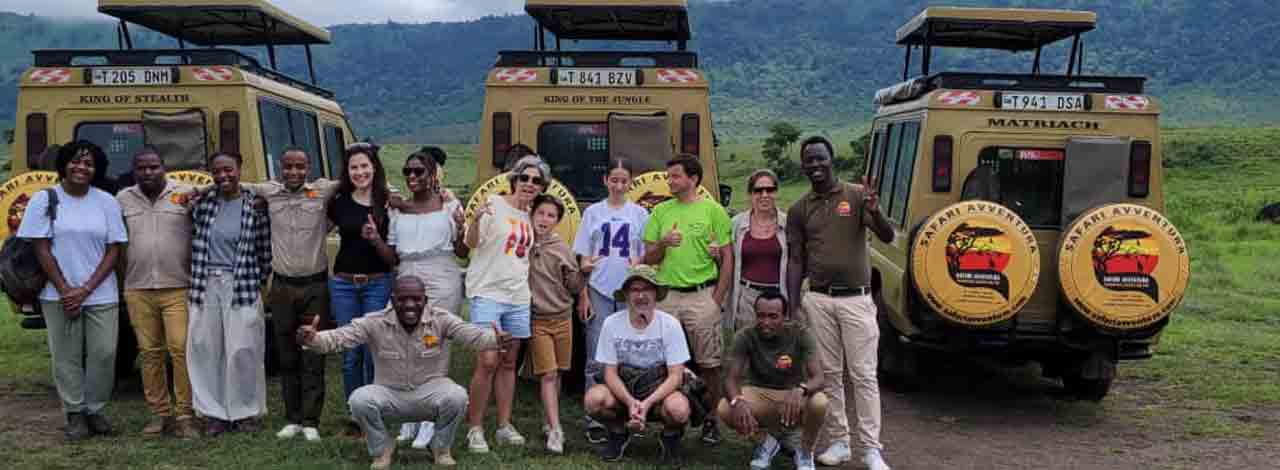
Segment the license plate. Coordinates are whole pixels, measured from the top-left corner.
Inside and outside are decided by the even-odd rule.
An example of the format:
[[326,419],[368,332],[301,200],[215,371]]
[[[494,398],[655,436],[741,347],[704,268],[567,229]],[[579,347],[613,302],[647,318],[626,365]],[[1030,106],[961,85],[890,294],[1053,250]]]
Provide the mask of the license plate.
[[637,69],[563,69],[557,69],[557,86],[595,87],[632,87],[637,86]]
[[90,79],[91,85],[100,86],[132,86],[165,85],[176,83],[176,78],[175,74],[177,69],[168,67],[132,67],[130,68],[95,68],[91,70]]
[[1077,94],[1006,94],[1001,95],[1000,105],[1001,109],[1020,110],[1061,111],[1085,111],[1085,95]]

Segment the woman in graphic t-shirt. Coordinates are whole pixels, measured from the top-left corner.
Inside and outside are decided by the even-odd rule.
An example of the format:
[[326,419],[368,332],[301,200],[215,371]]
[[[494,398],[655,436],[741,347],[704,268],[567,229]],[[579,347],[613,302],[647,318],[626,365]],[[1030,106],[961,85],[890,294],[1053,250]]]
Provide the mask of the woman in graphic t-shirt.
[[[327,207],[327,216],[340,234],[340,244],[329,285],[332,312],[338,327],[344,326],[369,313],[384,310],[389,300],[392,267],[395,263],[395,250],[383,240],[387,238],[389,220],[387,206],[389,194],[385,173],[376,146],[366,143],[354,143],[344,150],[344,171],[338,191]],[[364,345],[343,354],[343,379],[345,396],[349,398],[357,388],[372,383],[374,374],[372,357]]]
[[[584,287],[579,297],[578,310],[579,317],[586,327],[585,339],[587,364],[584,371],[587,390],[595,383],[595,376],[600,367],[594,358],[601,327],[608,316],[625,308],[626,304],[615,300],[614,295],[620,288],[630,265],[638,263],[642,257],[644,227],[648,219],[648,210],[626,199],[626,193],[632,182],[632,166],[628,160],[612,159],[602,181],[608,190],[608,199],[591,204],[586,210],[574,242],[574,252],[583,258],[583,266],[593,266],[588,285]],[[588,416],[584,418],[588,440],[592,443],[602,443],[607,438],[604,426]]]
[[[512,191],[504,195],[491,197],[477,212],[466,232],[466,243],[473,253],[465,276],[466,291],[470,301],[470,318],[473,323],[486,326],[495,325],[521,342],[531,336],[531,294],[528,283],[529,253],[533,240],[530,206],[533,199],[548,188],[550,167],[534,154],[520,159],[508,175]],[[515,367],[519,345],[506,350],[481,352],[470,385],[468,447],[472,452],[483,453],[488,451],[482,424],[491,391],[495,391],[498,427],[495,437],[500,445],[523,445],[525,439],[511,424],[515,382]]]

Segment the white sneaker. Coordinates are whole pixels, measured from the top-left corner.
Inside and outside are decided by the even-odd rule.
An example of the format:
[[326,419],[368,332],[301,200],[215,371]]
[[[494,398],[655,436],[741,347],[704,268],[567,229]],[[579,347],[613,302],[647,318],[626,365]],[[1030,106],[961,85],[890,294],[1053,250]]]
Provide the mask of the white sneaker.
[[413,440],[417,431],[417,423],[410,422],[406,423],[403,423],[401,427],[400,432],[396,440],[399,442],[407,442]]
[[750,464],[751,470],[766,470],[770,467],[772,460],[781,449],[781,445],[772,434],[767,434],[762,443],[754,450]]
[[816,458],[817,463],[827,466],[836,466],[846,462],[850,461],[852,457],[850,448],[848,443],[843,441],[836,441],[829,446],[828,449]]
[[495,434],[495,439],[499,445],[523,446],[527,440],[509,423],[498,428]]
[[794,462],[797,470],[816,470],[815,462],[813,452],[811,449],[807,449],[801,446],[794,451]]
[[293,424],[288,424],[280,431],[275,435],[281,439],[290,439],[296,437],[300,433],[302,429],[299,425]]
[[864,455],[863,462],[869,470],[892,470],[883,459],[879,449],[868,449]]
[[318,429],[314,427],[303,427],[302,430],[303,435],[306,441],[311,442],[317,442],[321,440],[321,438],[318,432]]
[[483,428],[479,427],[471,427],[468,432],[466,438],[467,440],[468,450],[473,453],[488,453],[490,449],[485,439]]
[[412,448],[417,449],[427,449],[434,435],[434,423],[429,421],[424,421],[419,424],[416,437],[411,445]]
[[564,435],[563,430],[559,429],[547,431],[546,436],[547,436],[546,447],[548,451],[557,454],[563,454],[564,450]]

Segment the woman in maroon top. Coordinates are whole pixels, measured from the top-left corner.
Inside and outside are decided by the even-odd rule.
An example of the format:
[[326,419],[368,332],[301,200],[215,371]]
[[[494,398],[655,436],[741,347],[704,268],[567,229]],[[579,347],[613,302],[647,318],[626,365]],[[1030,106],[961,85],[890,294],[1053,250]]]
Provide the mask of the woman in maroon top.
[[[781,289],[781,281],[786,279],[787,259],[787,245],[785,233],[785,212],[777,207],[776,202],[779,180],[773,171],[762,168],[752,173],[747,180],[747,187],[751,200],[751,209],[736,215],[732,220],[734,259],[734,273],[732,289],[724,327],[735,331],[755,323],[754,305],[756,297],[764,290],[779,290],[785,296],[785,289]],[[798,320],[804,317],[792,314],[792,319]]]

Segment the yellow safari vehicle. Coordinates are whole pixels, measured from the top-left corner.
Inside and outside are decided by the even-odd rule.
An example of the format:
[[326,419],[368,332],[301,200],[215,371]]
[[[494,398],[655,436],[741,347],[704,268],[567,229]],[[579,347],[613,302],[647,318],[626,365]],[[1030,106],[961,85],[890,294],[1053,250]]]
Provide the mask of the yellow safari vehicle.
[[[635,167],[637,199],[652,206],[655,193],[665,192],[665,163],[679,152],[699,156],[705,172],[701,188],[727,206],[730,189],[717,185],[716,152],[709,102],[708,80],[699,67],[697,54],[685,49],[691,37],[686,0],[527,0],[525,10],[536,22],[533,50],[502,50],[487,77],[477,172],[470,207],[500,186],[502,179],[493,179],[514,162],[507,156],[516,144],[526,145],[547,161],[557,182],[551,191],[583,206],[605,198],[608,192],[602,181],[610,158],[627,158]],[[565,40],[609,41],[628,44],[663,42],[674,43],[675,50],[566,50],[561,48]],[[565,228],[581,217],[576,204],[568,204],[566,223],[560,227],[570,241],[573,233]]]
[[[1046,376],[1061,377],[1067,389],[1079,397],[1098,401],[1108,393],[1117,361],[1149,358],[1160,334],[1183,297],[1189,279],[1188,247],[1163,212],[1158,100],[1143,93],[1144,78],[1082,75],[1085,66],[1081,35],[1095,28],[1096,14],[1079,11],[929,7],[897,31],[897,43],[907,48],[903,83],[878,91],[867,172],[876,183],[881,205],[899,236],[889,245],[872,239],[873,292],[881,308],[881,363],[886,372],[910,374],[917,363],[914,347],[934,348],[997,359],[1009,363],[1039,361]],[[934,47],[984,49],[1035,53],[1030,74],[930,72]],[[1072,42],[1066,66],[1055,74],[1041,68],[1041,49],[1065,39]],[[911,58],[919,49],[921,74],[910,79]]]
[[[11,179],[0,193],[0,206],[9,216],[3,236],[16,231],[26,196],[53,183],[55,145],[81,139],[96,143],[108,154],[110,177],[128,182],[132,155],[145,144],[158,148],[171,172],[205,169],[206,156],[218,150],[241,153],[245,160],[242,181],[259,182],[279,174],[279,152],[290,146],[303,147],[312,158],[313,177],[338,177],[343,147],[355,137],[333,93],[317,86],[309,47],[331,42],[328,31],[299,20],[263,0],[99,0],[99,12],[118,18],[119,49],[34,50],[34,65],[20,77]],[[312,80],[306,82],[278,73],[274,57],[277,46],[305,46]],[[134,49],[129,26],[136,25],[174,37],[179,49]],[[44,328],[37,305],[19,305],[12,309],[23,314],[23,327]],[[236,50],[218,46],[266,46],[270,63],[267,67]],[[133,360],[125,346],[133,342],[126,326],[121,329],[121,362]]]

